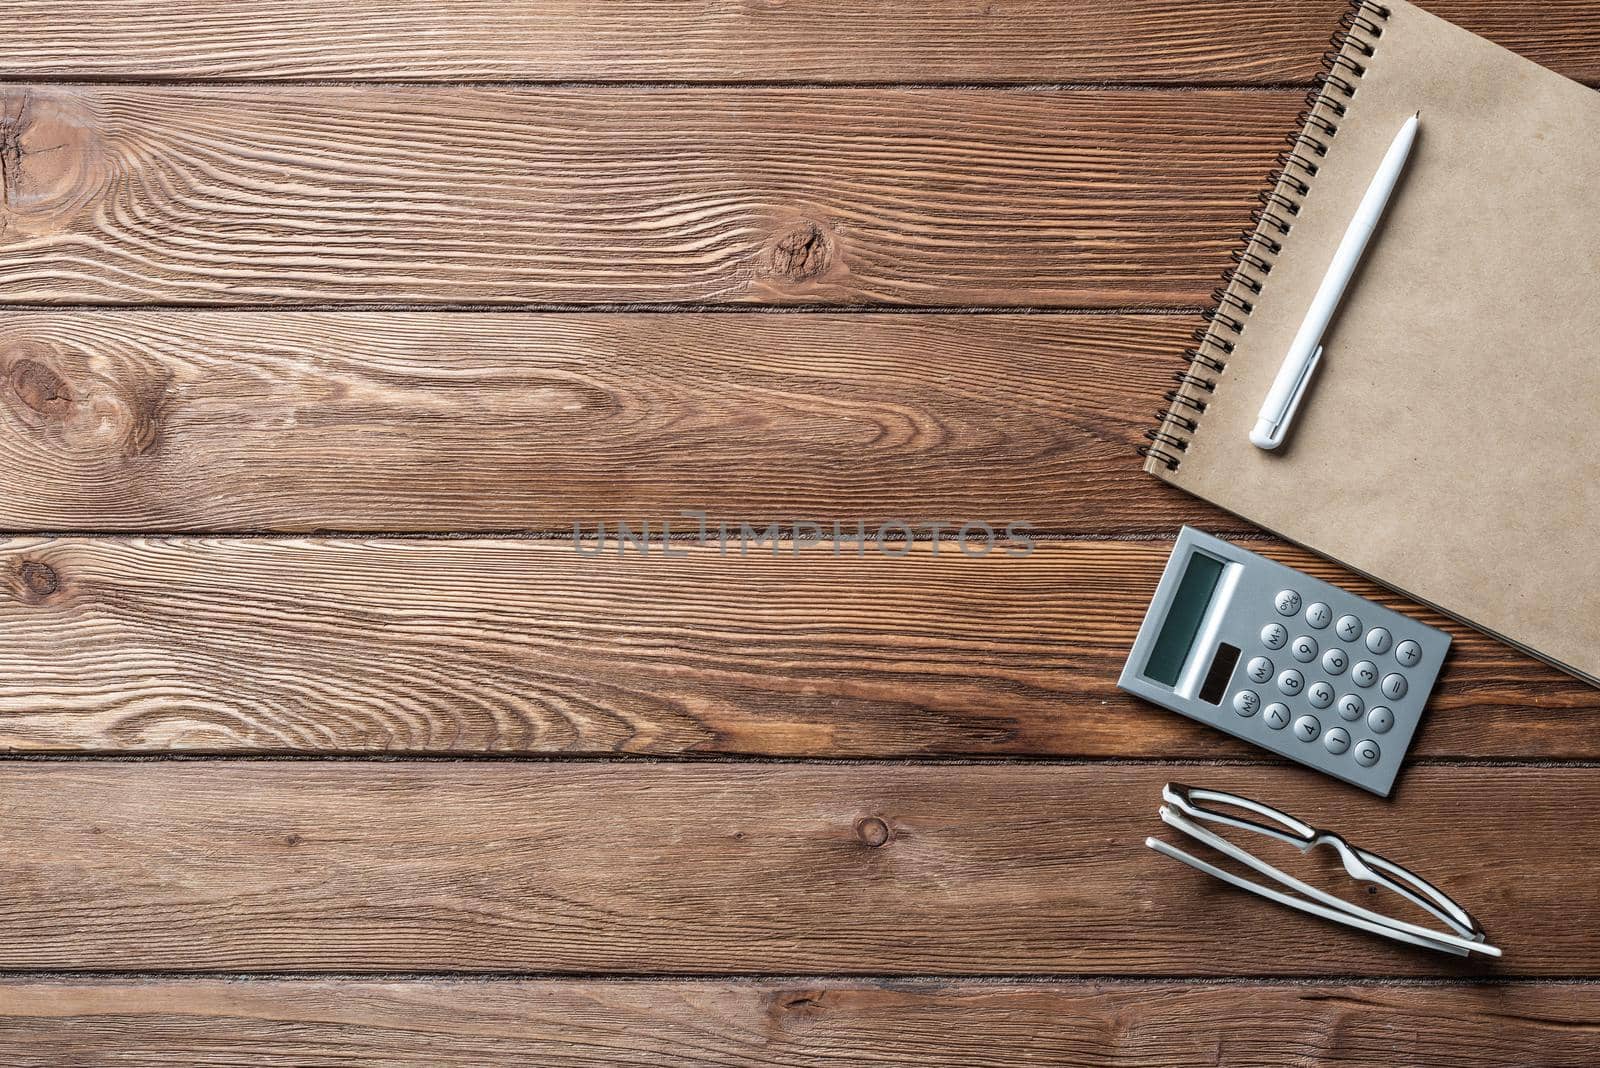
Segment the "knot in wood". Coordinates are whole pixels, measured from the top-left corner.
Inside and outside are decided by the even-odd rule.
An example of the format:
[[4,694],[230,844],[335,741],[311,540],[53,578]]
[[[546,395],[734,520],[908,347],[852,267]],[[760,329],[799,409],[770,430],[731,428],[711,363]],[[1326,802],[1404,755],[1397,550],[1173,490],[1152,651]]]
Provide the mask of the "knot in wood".
[[831,257],[831,249],[827,237],[821,228],[815,224],[808,223],[797,228],[779,240],[773,250],[773,270],[789,280],[800,281],[815,277],[827,270]]
[[60,579],[56,571],[45,562],[34,560],[24,560],[17,567],[17,575],[24,589],[35,597],[43,599],[57,593],[61,587]]
[[15,361],[10,368],[9,381],[12,390],[27,408],[40,415],[59,418],[65,414],[73,399],[71,390],[64,378],[50,366],[35,359],[23,358]]
[[111,174],[111,163],[97,130],[95,117],[82,100],[70,94],[26,86],[0,87],[0,198],[6,213],[7,231],[34,235],[52,232],[101,194]]
[[888,842],[891,836],[890,828],[884,820],[875,816],[870,816],[859,819],[855,825],[855,832],[859,841],[870,848],[879,848]]

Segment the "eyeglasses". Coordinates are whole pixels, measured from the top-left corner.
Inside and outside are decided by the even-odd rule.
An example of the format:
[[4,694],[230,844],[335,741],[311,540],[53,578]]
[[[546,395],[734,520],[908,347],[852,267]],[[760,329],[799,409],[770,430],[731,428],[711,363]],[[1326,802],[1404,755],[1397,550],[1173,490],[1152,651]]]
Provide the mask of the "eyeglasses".
[[[1286,887],[1292,894],[1229,872],[1157,838],[1146,838],[1146,846],[1234,886],[1299,911],[1395,940],[1461,956],[1476,952],[1499,958],[1501,950],[1487,943],[1485,932],[1461,906],[1422,878],[1375,853],[1351,845],[1338,834],[1320,830],[1262,803],[1225,792],[1169,783],[1163,789],[1160,817],[1166,824]],[[1450,931],[1433,930],[1374,912],[1306,884],[1197,824],[1198,820],[1258,834],[1292,845],[1305,853],[1320,845],[1334,849],[1350,877],[1390,890],[1444,922]]]

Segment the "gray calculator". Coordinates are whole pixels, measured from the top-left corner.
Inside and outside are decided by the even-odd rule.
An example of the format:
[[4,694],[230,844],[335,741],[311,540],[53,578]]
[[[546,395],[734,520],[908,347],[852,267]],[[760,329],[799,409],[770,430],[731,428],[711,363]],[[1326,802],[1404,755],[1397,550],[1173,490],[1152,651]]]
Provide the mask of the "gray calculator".
[[1382,796],[1388,795],[1450,644],[1449,635],[1313,577],[1187,526],[1181,531],[1118,683],[1124,690]]

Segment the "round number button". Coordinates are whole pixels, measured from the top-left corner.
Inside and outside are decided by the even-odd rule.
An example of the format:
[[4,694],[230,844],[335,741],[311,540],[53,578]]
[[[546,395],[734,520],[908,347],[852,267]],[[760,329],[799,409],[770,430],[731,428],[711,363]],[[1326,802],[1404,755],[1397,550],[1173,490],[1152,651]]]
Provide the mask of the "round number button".
[[1291,653],[1298,662],[1307,663],[1315,659],[1318,651],[1317,642],[1311,637],[1302,635],[1296,638],[1291,645]]
[[1342,718],[1349,721],[1353,721],[1359,718],[1365,709],[1364,701],[1356,694],[1346,694],[1340,698],[1338,705],[1339,712]]
[[1422,657],[1422,650],[1419,644],[1411,639],[1399,643],[1395,650],[1396,659],[1403,667],[1411,667],[1419,663]]
[[1383,678],[1380,688],[1384,696],[1391,700],[1399,700],[1404,697],[1408,689],[1407,679],[1402,675],[1397,673],[1390,673]]
[[1387,733],[1394,725],[1394,716],[1390,709],[1384,706],[1377,706],[1370,710],[1367,716],[1367,725],[1375,733],[1380,734]]
[[1271,703],[1263,710],[1263,720],[1271,730],[1281,730],[1287,725],[1290,719],[1290,712],[1286,705],[1279,703]]
[[1298,695],[1304,687],[1304,676],[1296,669],[1287,669],[1279,674],[1277,681],[1278,688],[1283,693],[1290,696]]
[[1393,644],[1392,636],[1388,630],[1382,627],[1375,627],[1367,633],[1365,640],[1366,647],[1375,655],[1382,655],[1388,652]]
[[1378,672],[1376,666],[1369,661],[1362,661],[1355,664],[1351,671],[1351,677],[1357,686],[1365,688],[1373,685],[1378,680]]
[[1381,751],[1377,743],[1369,739],[1364,739],[1357,743],[1354,749],[1354,758],[1361,767],[1370,767],[1376,764],[1381,756]]
[[1314,740],[1320,732],[1320,724],[1316,717],[1309,715],[1304,715],[1295,720],[1293,731],[1296,738],[1304,743]]
[[1314,708],[1324,709],[1330,706],[1333,702],[1335,694],[1332,686],[1325,681],[1319,681],[1312,684],[1307,690],[1307,699]]
[[1276,595],[1275,602],[1276,609],[1281,616],[1292,616],[1299,611],[1302,601],[1301,597],[1297,592],[1290,590],[1283,590]]
[[1260,706],[1260,699],[1258,694],[1250,690],[1241,690],[1233,697],[1233,707],[1238,714],[1245,717],[1253,716],[1258,710]]
[[1362,621],[1354,615],[1347,614],[1340,617],[1335,626],[1335,630],[1340,639],[1347,641],[1354,641],[1360,634],[1362,630]]
[[1270,623],[1263,627],[1260,633],[1260,640],[1268,649],[1275,650],[1281,649],[1286,644],[1288,637],[1287,629],[1280,623]]
[[1322,661],[1323,668],[1330,675],[1337,676],[1343,673],[1349,664],[1348,656],[1342,649],[1332,648],[1325,652]]
[[1275,669],[1271,660],[1265,657],[1258,656],[1251,659],[1247,666],[1246,673],[1251,680],[1259,684],[1264,683],[1271,679]]
[[1306,608],[1305,619],[1308,625],[1314,629],[1322,629],[1327,627],[1332,619],[1332,610],[1327,604],[1320,602],[1314,602]]
[[1350,746],[1350,737],[1346,729],[1335,727],[1327,731],[1323,738],[1323,743],[1328,751],[1336,755],[1344,753]]

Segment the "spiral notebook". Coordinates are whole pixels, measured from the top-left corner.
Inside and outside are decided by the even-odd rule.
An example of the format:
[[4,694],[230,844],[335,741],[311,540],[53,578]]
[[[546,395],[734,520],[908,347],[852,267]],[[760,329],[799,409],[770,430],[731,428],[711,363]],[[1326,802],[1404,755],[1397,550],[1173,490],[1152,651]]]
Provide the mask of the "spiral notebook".
[[[1364,0],[1347,12],[1297,134],[1262,196],[1254,230],[1239,251],[1160,425],[1147,433],[1146,469],[1181,488],[1600,685],[1600,94],[1399,0]],[[1402,121],[1420,109],[1422,125],[1407,171],[1324,340],[1324,354],[1284,447],[1265,453],[1247,440],[1260,406],[1359,200]]]

